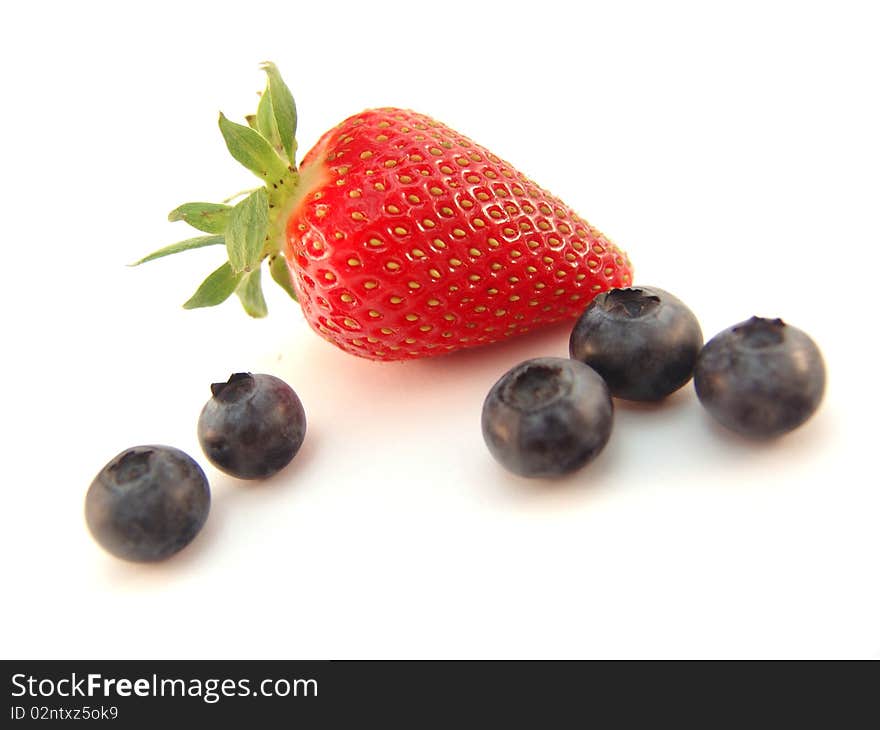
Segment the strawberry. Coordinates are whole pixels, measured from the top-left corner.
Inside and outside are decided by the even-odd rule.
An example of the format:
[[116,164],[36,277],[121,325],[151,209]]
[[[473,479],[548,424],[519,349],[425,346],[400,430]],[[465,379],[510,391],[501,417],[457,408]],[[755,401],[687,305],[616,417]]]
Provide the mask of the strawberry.
[[271,277],[300,303],[307,321],[318,333],[347,352],[370,359],[395,360],[423,357],[500,340],[545,324],[578,316],[598,292],[631,284],[631,266],[625,254],[573,210],[480,145],[425,115],[396,108],[374,109],[355,114],[324,134],[296,168],[296,111],[293,99],[274,64],[266,63],[267,85],[248,127],[236,124],[220,115],[220,128],[230,153],[265,183],[235,204],[188,203],[171,212],[169,220],[184,220],[207,234],[165,247],[138,262],[208,245],[225,245],[229,260],[207,278],[184,307],[216,306],[236,292],[250,316],[267,314],[260,283],[261,261],[268,260]]

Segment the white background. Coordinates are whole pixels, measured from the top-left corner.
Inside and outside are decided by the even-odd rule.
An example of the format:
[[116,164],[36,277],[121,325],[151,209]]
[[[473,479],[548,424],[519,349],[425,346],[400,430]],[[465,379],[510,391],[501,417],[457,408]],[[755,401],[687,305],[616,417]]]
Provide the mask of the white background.
[[[876,473],[876,294],[880,145],[878,25],[872,3],[698,3],[444,2],[126,4],[20,3],[7,7],[0,36],[2,123],[3,392],[2,655],[7,658],[676,657],[880,657],[880,495]],[[254,183],[249,174],[228,157],[215,123],[220,108],[236,120],[255,109],[265,59],[277,62],[298,100],[302,152],[327,128],[367,106],[396,105],[425,111],[484,144],[561,197],[630,253],[638,283],[660,285],[692,305],[707,336],[754,314],[782,317],[811,334],[825,352],[830,384],[820,413],[802,429],[772,444],[750,444],[710,424],[689,385],[660,408],[618,404],[613,439],[596,463],[557,484],[513,478],[491,461],[478,426],[483,396],[501,373],[527,356],[566,355],[568,327],[557,327],[488,349],[406,364],[377,364],[345,355],[313,334],[281,291],[269,291],[270,318],[250,321],[235,303],[189,313],[179,306],[220,259],[213,248],[131,269],[124,264],[189,233],[164,217],[187,200],[217,200]],[[174,443],[205,464],[214,497],[209,523],[191,546],[167,563],[142,567],[111,559],[89,538],[82,516],[83,495],[96,472],[119,451],[138,443]],[[239,483],[208,466],[198,447],[194,425],[211,383],[239,370],[272,372],[293,384],[307,408],[310,428],[302,452],[287,470],[264,484]]]

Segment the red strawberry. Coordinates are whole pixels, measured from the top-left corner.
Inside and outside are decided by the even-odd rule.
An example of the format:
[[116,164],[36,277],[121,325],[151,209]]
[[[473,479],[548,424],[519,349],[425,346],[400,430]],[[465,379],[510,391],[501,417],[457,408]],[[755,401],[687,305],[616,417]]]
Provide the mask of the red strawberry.
[[235,291],[251,316],[264,316],[266,309],[260,286],[260,262],[268,257],[273,278],[300,302],[308,323],[324,337],[350,353],[371,359],[394,360],[423,357],[499,340],[548,323],[577,316],[598,292],[631,284],[631,267],[625,254],[567,206],[481,146],[423,114],[392,108],[365,111],[349,118],[323,136],[296,170],[294,165],[296,113],[292,97],[273,64],[264,65],[269,80],[250,128],[220,118],[221,130],[232,155],[266,182],[235,206],[195,203],[182,206],[169,215],[210,234],[161,249],[141,261],[200,246],[225,243],[230,260],[211,274],[185,307],[217,305]]

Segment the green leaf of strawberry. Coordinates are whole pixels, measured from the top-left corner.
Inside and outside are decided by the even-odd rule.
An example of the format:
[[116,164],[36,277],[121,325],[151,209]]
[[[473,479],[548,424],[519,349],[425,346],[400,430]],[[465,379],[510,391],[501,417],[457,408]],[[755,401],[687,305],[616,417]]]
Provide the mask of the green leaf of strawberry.
[[299,301],[292,283],[289,269],[286,260],[281,254],[273,255],[270,259],[269,268],[272,279],[295,301]]
[[267,307],[263,294],[261,284],[261,270],[257,268],[243,276],[236,290],[236,292],[245,310],[251,317],[258,318],[267,316]]
[[232,207],[228,205],[202,202],[185,203],[169,213],[168,218],[169,222],[184,221],[196,229],[209,233],[223,233],[227,224],[229,213]]
[[244,275],[240,273],[234,273],[230,267],[229,262],[225,262],[205,279],[190,299],[183,305],[185,309],[192,309],[219,305],[225,301],[236,290]]
[[[267,311],[261,288],[260,264],[266,256],[277,258],[283,221],[279,219],[279,211],[291,194],[295,195],[299,178],[294,165],[296,114],[291,95],[273,64],[266,64],[267,84],[257,114],[248,118],[248,127],[231,122],[221,112],[219,124],[226,145],[233,157],[263,180],[266,186],[238,193],[220,204],[199,202],[182,204],[168,215],[171,221],[184,220],[195,228],[218,235],[193,238],[165,247],[139,260],[136,264],[203,246],[225,244],[229,260],[210,275],[186,303],[185,308],[213,306],[226,300],[235,290],[248,314],[255,317],[264,317]],[[274,280],[295,298],[288,272],[285,278],[277,265],[271,272]],[[233,206],[226,203],[246,195]],[[290,161],[283,159],[281,155],[290,155]],[[273,105],[273,92],[278,101]],[[274,216],[269,213],[275,207]]]
[[250,271],[259,266],[262,256],[269,223],[269,213],[267,191],[261,187],[232,208],[225,231],[225,237],[230,266],[235,273]]
[[201,236],[188,239],[164,247],[146,256],[131,264],[131,266],[137,266],[146,262],[184,251],[194,249],[215,245],[225,245],[225,238],[221,235],[210,235],[208,236]]
[[[289,162],[293,165],[296,149],[296,142],[295,137],[297,125],[297,114],[294,99],[289,89],[283,80],[275,64],[271,62],[265,62],[262,66],[268,77],[267,93],[263,95],[271,97],[271,109],[274,121],[274,126],[277,131],[283,150]],[[257,119],[259,124],[260,115],[258,107]]]
[[249,127],[231,122],[221,113],[219,117],[219,126],[230,154],[245,167],[262,179],[270,184],[286,177],[288,173],[288,166],[277,154],[268,140],[255,130]]
[[271,95],[268,82],[266,88],[260,98],[252,128],[264,137],[278,153],[283,153],[284,150],[275,120]]

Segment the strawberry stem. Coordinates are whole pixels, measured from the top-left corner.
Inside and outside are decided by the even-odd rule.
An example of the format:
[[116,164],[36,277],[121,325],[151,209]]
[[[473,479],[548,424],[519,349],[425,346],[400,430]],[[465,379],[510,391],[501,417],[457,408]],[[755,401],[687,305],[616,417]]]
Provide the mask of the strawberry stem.
[[263,181],[263,186],[239,192],[219,204],[188,203],[175,209],[168,218],[173,221],[183,220],[199,230],[215,234],[191,239],[165,247],[139,260],[138,264],[178,252],[215,244],[225,244],[228,260],[208,277],[184,306],[194,308],[217,305],[236,292],[249,316],[265,317],[266,308],[262,293],[260,271],[263,260],[270,259],[272,279],[295,300],[295,292],[282,255],[286,222],[291,211],[314,182],[311,175],[301,176],[295,164],[297,113],[292,94],[273,63],[267,62],[260,67],[266,72],[267,82],[256,113],[247,118],[248,126],[234,123],[220,113],[219,126],[230,155]]

